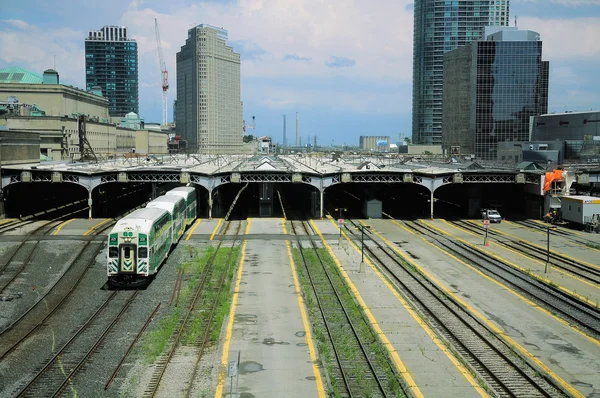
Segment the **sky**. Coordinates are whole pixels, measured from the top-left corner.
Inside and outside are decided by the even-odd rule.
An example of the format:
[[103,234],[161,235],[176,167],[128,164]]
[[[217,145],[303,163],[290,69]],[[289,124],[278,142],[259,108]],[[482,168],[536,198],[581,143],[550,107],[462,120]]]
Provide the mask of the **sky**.
[[[169,120],[172,120],[172,105],[176,95],[176,54],[185,43],[188,29],[201,23],[222,27],[230,33],[228,43],[241,55],[241,92],[247,124],[256,116],[256,135],[272,135],[274,142],[282,143],[283,115],[287,115],[287,136],[290,143],[295,135],[295,116],[299,114],[299,130],[303,143],[317,135],[317,145],[358,145],[359,135],[390,135],[394,143],[402,132],[406,137],[411,135],[413,5],[411,0],[231,0],[227,1],[155,0],[30,0],[26,3],[0,0],[0,68],[19,66],[40,74],[46,69],[56,67],[62,83],[85,88],[84,40],[89,30],[96,30],[105,25],[128,26],[128,34],[138,42],[140,115],[148,122],[160,122],[162,98],[160,70],[154,28],[154,17],[158,18],[164,55],[170,76],[170,88],[168,94]],[[537,31],[542,35],[544,59],[550,61],[549,112],[600,109],[600,0],[510,0],[511,27],[517,15],[519,28]]]

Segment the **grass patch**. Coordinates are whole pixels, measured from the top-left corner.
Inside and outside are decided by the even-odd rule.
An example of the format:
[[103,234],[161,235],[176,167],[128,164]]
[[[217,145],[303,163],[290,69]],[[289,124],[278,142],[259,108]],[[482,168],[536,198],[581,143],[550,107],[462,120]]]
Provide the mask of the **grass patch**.
[[[198,300],[198,307],[202,311],[196,311],[193,318],[186,329],[185,334],[182,340],[183,344],[191,344],[202,339],[207,330],[203,327],[208,319],[213,304],[217,299],[217,307],[213,319],[208,327],[211,328],[210,341],[218,340],[220,332],[220,328],[223,320],[228,311],[231,299],[230,286],[240,250],[239,246],[234,248],[220,248],[216,254],[213,266],[213,271],[211,275],[210,280],[206,281],[205,286]],[[222,289],[217,298],[217,292],[223,273],[226,273]],[[203,302],[207,305],[202,306]]]
[[191,297],[191,295],[201,273],[215,250],[213,246],[208,246],[203,251],[201,256],[197,257],[197,251],[191,253],[190,260],[178,266],[178,271],[182,269],[184,273],[192,275],[189,281],[183,285],[181,289],[178,307],[170,307],[167,313],[163,315],[155,328],[144,335],[141,343],[136,350],[144,353],[144,359],[145,363],[150,364],[157,360],[167,347],[171,337],[174,333],[181,318],[181,309],[186,307]]
[[[320,248],[317,253],[313,250],[305,250],[304,255],[314,281],[326,279],[323,269],[319,261],[319,256],[328,270],[334,285],[339,294],[341,299],[371,361],[377,368],[385,373],[387,382],[384,388],[395,396],[404,396],[399,377],[395,372],[388,353],[379,340],[367,321],[366,317],[350,292],[336,265],[334,260],[326,249]],[[331,344],[320,313],[317,302],[307,276],[299,249],[293,249],[293,254],[298,267],[298,271],[305,295],[314,332],[320,352],[324,360],[333,392],[336,397],[340,395],[339,387],[335,385],[335,370],[337,363],[331,349]],[[342,332],[338,330],[331,330],[338,354],[346,360],[358,360],[362,358],[362,353],[356,348],[354,335],[349,332]],[[365,396],[371,396],[373,391],[379,390],[374,380],[366,378],[366,374],[358,372],[349,376],[356,378],[362,390],[353,392]]]

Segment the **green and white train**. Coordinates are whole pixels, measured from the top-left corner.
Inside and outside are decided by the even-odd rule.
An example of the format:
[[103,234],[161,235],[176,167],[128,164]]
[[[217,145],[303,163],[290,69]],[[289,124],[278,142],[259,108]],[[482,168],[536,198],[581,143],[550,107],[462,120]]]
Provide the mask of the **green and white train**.
[[114,287],[143,285],[148,282],[150,278],[155,275],[172,248],[179,240],[188,226],[195,220],[197,212],[197,198],[195,189],[191,187],[178,187],[148,203],[146,207],[135,211],[118,221],[109,234],[108,239],[108,247],[107,270],[109,285]]

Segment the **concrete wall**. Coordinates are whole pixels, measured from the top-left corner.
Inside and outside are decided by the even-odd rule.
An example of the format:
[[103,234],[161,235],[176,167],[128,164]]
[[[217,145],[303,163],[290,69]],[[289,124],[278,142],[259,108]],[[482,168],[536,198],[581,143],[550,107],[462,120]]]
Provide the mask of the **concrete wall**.
[[46,116],[61,116],[75,114],[84,114],[93,117],[98,117],[100,121],[107,121],[109,116],[108,111],[108,101],[106,98],[75,88],[62,85],[44,84],[24,84],[0,83],[0,100],[5,101],[9,96],[13,96],[17,97],[20,104],[36,105],[40,109],[46,112]]
[[[360,136],[359,141],[359,145],[363,151],[385,151],[389,150],[390,142],[390,136]],[[377,141],[387,141],[387,144],[384,146],[377,146]]]
[[443,154],[441,145],[400,145],[398,148],[400,154],[415,155],[424,155],[426,154],[441,155]]
[[0,130],[0,161],[2,165],[29,164],[34,163],[38,163],[40,159],[40,135],[36,133],[17,131],[6,131]]
[[588,112],[566,113],[543,115],[532,118],[530,129],[531,134],[530,141],[548,141],[561,140],[584,141],[593,141],[596,136],[596,141],[600,141],[600,111],[592,111]]
[[[79,141],[77,120],[73,118],[47,117],[7,117],[0,120],[0,125],[6,125],[11,130],[40,133],[40,151],[55,160],[79,159]],[[88,141],[96,154],[106,159],[125,153],[131,152],[132,148],[136,148],[136,152],[140,153],[167,154],[168,150],[167,143],[169,134],[145,130],[133,130],[121,128],[109,124],[90,122],[86,122],[86,128]],[[63,125],[68,145],[68,154],[61,155],[61,143],[63,139]],[[140,146],[138,149],[137,138],[139,134]],[[39,162],[39,153],[37,159]]]

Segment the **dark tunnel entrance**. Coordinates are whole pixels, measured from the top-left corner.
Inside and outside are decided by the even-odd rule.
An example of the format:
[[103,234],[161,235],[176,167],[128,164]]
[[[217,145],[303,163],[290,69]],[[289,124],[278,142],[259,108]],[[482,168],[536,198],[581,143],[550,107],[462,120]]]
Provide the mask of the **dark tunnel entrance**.
[[[4,198],[6,217],[11,218],[18,218],[36,215],[37,218],[46,219],[51,219],[55,217],[73,212],[78,211],[73,217],[87,217],[88,207],[87,203],[88,199],[88,192],[86,188],[77,184],[65,183],[52,183],[40,182],[38,183],[16,183],[8,185],[4,190]],[[48,214],[43,213],[66,205],[66,207]]]
[[250,217],[271,217],[280,218],[284,216],[280,201],[280,195],[285,207],[286,217],[294,218],[319,217],[320,201],[320,195],[318,189],[308,184],[276,183],[264,182],[252,182],[254,183],[225,184],[218,187],[213,191],[213,200],[212,217],[221,218],[226,216],[232,205],[236,201],[229,219],[246,219]]
[[421,185],[415,184],[393,183],[350,183],[334,185],[325,190],[325,208],[334,218],[338,218],[340,214],[334,209],[348,209],[342,213],[351,218],[367,218],[366,206],[366,202],[374,199],[381,201],[381,211],[395,218],[408,218],[423,217],[429,215],[429,190]]
[[527,193],[525,184],[497,183],[474,183],[470,184],[453,184],[442,186],[435,191],[434,216],[440,217],[480,218],[482,209],[497,209],[503,217],[516,218],[521,218],[526,216],[533,217],[539,216],[539,212],[543,207],[543,197]]

